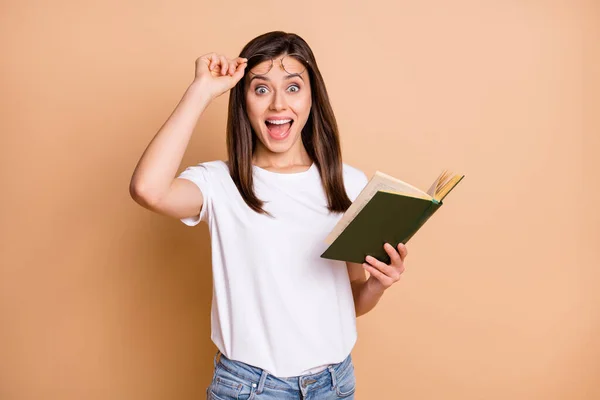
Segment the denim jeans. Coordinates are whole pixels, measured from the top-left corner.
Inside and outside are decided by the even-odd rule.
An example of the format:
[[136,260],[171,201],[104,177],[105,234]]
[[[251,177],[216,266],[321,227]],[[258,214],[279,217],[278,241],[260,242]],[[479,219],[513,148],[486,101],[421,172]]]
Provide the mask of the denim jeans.
[[356,383],[353,363],[350,355],[341,363],[329,365],[324,371],[314,374],[292,377],[278,378],[259,368],[238,361],[230,360],[218,351],[214,359],[214,372],[212,381],[207,390],[207,400],[318,400],[341,399],[354,400],[354,395]]

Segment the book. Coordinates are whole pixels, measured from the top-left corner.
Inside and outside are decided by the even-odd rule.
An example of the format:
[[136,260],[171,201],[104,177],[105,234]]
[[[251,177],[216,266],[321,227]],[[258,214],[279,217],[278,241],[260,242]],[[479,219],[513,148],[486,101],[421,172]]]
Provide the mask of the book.
[[367,254],[387,264],[391,263],[390,258],[383,246],[387,242],[397,250],[398,243],[406,244],[413,236],[443,204],[443,200],[465,176],[445,171],[441,173],[426,192],[396,178],[377,171],[324,240],[328,246],[321,258],[359,263],[364,263]]

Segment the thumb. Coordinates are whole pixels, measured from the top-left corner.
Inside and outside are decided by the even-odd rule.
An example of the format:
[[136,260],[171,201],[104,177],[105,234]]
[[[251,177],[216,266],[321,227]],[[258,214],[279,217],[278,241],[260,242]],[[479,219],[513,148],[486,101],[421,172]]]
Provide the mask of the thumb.
[[245,73],[246,63],[245,63],[238,65],[238,66],[235,72],[232,76],[236,82],[236,83],[243,78],[243,77]]

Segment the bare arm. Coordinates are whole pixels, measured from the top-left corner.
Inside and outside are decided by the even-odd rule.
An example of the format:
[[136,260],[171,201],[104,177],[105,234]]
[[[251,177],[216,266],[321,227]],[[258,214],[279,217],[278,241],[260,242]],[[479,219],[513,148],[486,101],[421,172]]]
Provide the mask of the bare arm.
[[357,317],[365,314],[373,309],[382,297],[383,291],[372,286],[373,281],[369,282],[366,276],[365,271],[361,264],[346,262],[354,299],[356,314]]
[[174,179],[192,135],[195,126],[200,116],[212,100],[204,89],[200,82],[194,81],[188,88],[176,108],[148,145],[137,164],[130,182],[130,193],[133,199],[144,207],[162,214],[181,218],[192,215],[200,210],[203,200],[201,192],[192,182]]
[[[380,300],[386,290],[399,280],[405,269],[404,261],[408,253],[406,246],[399,242],[397,250],[388,243],[384,243],[384,249],[390,257],[391,264],[387,265],[371,256],[366,256],[364,264],[346,262],[347,267],[352,289],[357,317],[365,314],[373,309]],[[365,277],[365,270],[370,273],[368,278]]]
[[243,59],[228,60],[223,56],[212,53],[199,57],[196,63],[196,77],[170,116],[151,141],[143,153],[133,173],[129,189],[131,197],[139,204],[146,208],[164,215],[181,218],[198,215],[203,203],[202,193],[194,183],[184,179],[176,179],[176,174],[199,118],[212,100],[230,89],[243,77],[245,65]]

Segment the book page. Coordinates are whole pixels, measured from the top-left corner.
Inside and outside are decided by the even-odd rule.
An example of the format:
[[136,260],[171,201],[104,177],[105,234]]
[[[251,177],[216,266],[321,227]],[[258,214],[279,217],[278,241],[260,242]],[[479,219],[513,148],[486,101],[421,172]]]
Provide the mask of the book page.
[[431,200],[432,198],[420,190],[404,182],[390,176],[377,171],[368,183],[335,226],[325,240],[329,246],[336,239],[378,191],[387,191],[397,193],[401,193],[409,196]]
[[433,196],[431,196],[419,189],[405,182],[383,173],[377,170],[372,180],[385,185],[389,186],[389,188],[381,189],[382,190],[394,191],[395,192],[405,194],[409,196],[431,200]]
[[446,171],[443,171],[436,179],[429,188],[426,193],[432,197],[434,197],[437,189],[438,189],[440,182],[446,173]]
[[453,175],[445,180],[445,181],[441,183],[440,187],[436,190],[434,198],[439,201],[442,201],[449,193],[464,177],[464,175]]

